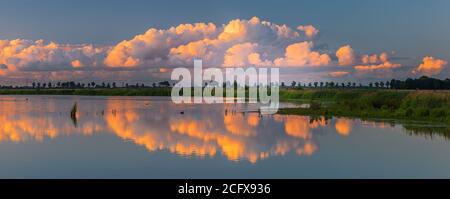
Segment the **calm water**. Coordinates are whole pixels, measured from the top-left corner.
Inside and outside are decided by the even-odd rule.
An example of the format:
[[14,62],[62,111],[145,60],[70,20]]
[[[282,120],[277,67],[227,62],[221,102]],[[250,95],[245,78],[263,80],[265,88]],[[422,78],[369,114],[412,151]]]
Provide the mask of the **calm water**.
[[[173,105],[168,98],[156,97],[84,97],[62,96],[0,96],[0,178],[450,178],[450,143],[444,135],[446,130],[441,128],[433,129],[421,126],[404,126],[396,124],[336,118],[332,119],[279,115],[261,116],[251,111],[256,107],[241,105]],[[78,105],[77,117],[71,117],[70,111],[75,101]]]

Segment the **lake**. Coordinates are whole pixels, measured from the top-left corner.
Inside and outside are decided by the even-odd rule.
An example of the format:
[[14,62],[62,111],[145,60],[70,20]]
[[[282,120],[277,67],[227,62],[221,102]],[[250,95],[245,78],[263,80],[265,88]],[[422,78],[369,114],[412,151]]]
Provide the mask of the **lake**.
[[[257,111],[257,106],[251,104],[175,105],[166,97],[99,97],[77,96],[0,96],[0,178],[268,178],[450,178],[450,144],[444,128],[412,124],[404,125],[397,122],[365,121],[359,119],[337,118],[312,118],[304,116],[272,115],[260,115]],[[71,109],[76,101],[78,109],[75,115],[71,117]],[[282,106],[294,106],[291,104],[282,104]]]

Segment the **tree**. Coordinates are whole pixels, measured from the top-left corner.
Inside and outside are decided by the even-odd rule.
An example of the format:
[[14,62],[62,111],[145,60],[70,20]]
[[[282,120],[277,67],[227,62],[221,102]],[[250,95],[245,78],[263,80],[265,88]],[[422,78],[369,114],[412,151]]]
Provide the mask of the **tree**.
[[318,82],[314,82],[314,87],[318,88],[316,87],[318,87]]
[[167,81],[162,81],[164,82],[159,82],[160,87],[161,86],[164,86],[169,87],[170,85],[171,84]]
[[295,87],[297,84],[294,80],[293,82],[292,80],[291,87]]
[[325,82],[320,82],[320,87],[323,87],[324,83]]

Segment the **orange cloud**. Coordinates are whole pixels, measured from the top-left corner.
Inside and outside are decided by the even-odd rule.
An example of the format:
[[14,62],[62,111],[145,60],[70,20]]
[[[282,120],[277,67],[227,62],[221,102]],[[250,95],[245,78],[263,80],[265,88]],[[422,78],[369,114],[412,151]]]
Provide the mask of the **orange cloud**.
[[97,48],[90,44],[76,45],[68,45],[58,44],[54,42],[51,42],[47,44],[42,40],[33,41],[29,40],[18,39],[14,40],[0,40],[0,65],[6,66],[5,68],[9,71],[15,71],[24,69],[33,70],[47,69],[53,67],[66,68],[88,66],[96,66],[96,60],[107,50],[104,48]]
[[297,27],[298,30],[303,31],[308,38],[312,38],[319,34],[319,30],[315,28],[315,27],[311,25],[307,25],[303,26],[302,25]]
[[384,63],[372,65],[362,65],[354,66],[355,69],[359,71],[372,71],[382,69],[391,69],[401,67],[401,64],[396,64],[389,62],[384,62]]
[[329,75],[330,76],[335,78],[340,77],[346,76],[350,74],[349,72],[345,71],[337,71],[333,72],[330,72]]
[[401,67],[402,65],[397,63],[393,63],[389,61],[389,58],[387,53],[384,52],[379,55],[375,54],[371,55],[363,55],[361,58],[361,65],[357,65],[353,67],[359,71],[368,72],[378,70],[385,70],[397,68]]
[[162,67],[160,69],[159,67],[159,72],[162,73],[166,73],[170,71],[170,69]]
[[434,59],[436,58],[429,56],[427,56],[423,58],[422,62],[415,71],[415,72],[419,72],[428,75],[434,75],[439,74],[448,63],[447,61],[440,59]]
[[133,39],[120,42],[109,51],[104,61],[104,65],[112,67],[133,67],[145,64],[150,65],[155,65],[164,63],[163,61],[168,55],[171,49],[190,42],[211,37],[217,34],[216,26],[211,23],[197,23],[195,24],[182,24],[176,27],[172,27],[166,30],[151,28],[144,34],[135,36]]
[[344,66],[348,66],[354,64],[355,60],[355,57],[354,52],[350,45],[346,45],[344,46],[343,46],[337,50],[336,55],[338,59],[339,65]]
[[[222,27],[218,28],[213,24],[200,23],[196,24],[187,24],[166,30],[150,29],[144,34],[135,36],[133,39],[124,41],[113,47],[108,53],[103,64],[112,67],[122,67],[151,66],[164,64],[177,65],[184,65],[191,64],[193,58],[201,57],[206,65],[227,67],[236,66],[286,66],[290,67],[299,66],[317,66],[328,65],[332,62],[329,56],[312,50],[313,41],[305,42],[298,31],[287,26],[276,24],[254,17],[249,20],[238,19],[232,20]],[[319,32],[314,26],[299,26],[298,30],[303,31],[308,37],[312,37]]]
[[286,48],[286,52],[284,57],[275,59],[274,64],[277,66],[289,66],[293,67],[298,66],[325,66],[331,64],[331,59],[328,54],[321,54],[315,51],[312,51],[313,43],[311,42],[302,42],[290,45]]

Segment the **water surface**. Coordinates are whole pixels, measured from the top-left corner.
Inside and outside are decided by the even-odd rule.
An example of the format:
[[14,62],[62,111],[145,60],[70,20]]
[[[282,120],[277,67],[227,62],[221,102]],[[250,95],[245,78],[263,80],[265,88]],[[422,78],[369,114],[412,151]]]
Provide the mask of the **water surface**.
[[[406,125],[383,122],[364,121],[357,119],[335,118],[312,118],[304,116],[270,115],[259,115],[254,105],[174,105],[167,97],[89,97],[67,96],[0,96],[0,178],[450,178],[450,144],[445,135],[449,132],[444,128],[432,128],[420,125]],[[75,117],[71,117],[70,111],[76,101],[79,106]]]

